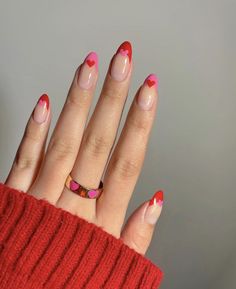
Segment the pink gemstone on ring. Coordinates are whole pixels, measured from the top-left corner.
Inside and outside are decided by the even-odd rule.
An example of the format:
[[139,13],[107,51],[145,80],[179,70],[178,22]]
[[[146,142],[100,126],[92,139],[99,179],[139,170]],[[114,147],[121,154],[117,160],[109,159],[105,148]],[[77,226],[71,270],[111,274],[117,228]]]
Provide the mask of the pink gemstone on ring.
[[77,190],[79,188],[79,184],[72,180],[70,182],[70,189],[73,191]]
[[89,197],[91,198],[95,198],[97,195],[97,191],[95,190],[90,190],[88,193]]

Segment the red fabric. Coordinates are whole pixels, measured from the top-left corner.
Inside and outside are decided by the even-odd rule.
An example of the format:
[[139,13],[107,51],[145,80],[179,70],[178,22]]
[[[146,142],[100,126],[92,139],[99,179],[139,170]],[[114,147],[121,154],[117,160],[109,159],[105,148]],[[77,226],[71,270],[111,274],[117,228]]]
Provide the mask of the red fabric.
[[108,233],[100,227],[51,204],[45,200],[40,200],[30,195],[0,183],[0,289],[27,289],[31,288],[60,289],[68,288],[81,289],[158,289],[164,273],[148,259],[129,247],[121,240]]

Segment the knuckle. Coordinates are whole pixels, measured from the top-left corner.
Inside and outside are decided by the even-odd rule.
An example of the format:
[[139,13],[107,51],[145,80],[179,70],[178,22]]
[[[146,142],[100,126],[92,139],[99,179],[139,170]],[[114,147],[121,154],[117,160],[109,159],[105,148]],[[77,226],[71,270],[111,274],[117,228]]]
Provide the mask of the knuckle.
[[122,90],[119,88],[115,86],[105,85],[102,91],[102,94],[104,99],[108,99],[114,101],[118,100],[119,101],[123,98],[124,94]]
[[35,128],[30,125],[28,126],[27,126],[24,133],[24,137],[25,141],[33,143],[39,143],[41,139],[41,134],[35,130]]
[[143,118],[133,117],[135,116],[130,116],[129,120],[129,124],[136,130],[145,135],[148,133],[149,129],[149,124],[150,124],[149,120]]
[[103,154],[109,152],[112,145],[111,140],[104,136],[99,136],[92,133],[85,134],[83,144],[83,145],[86,150],[88,150],[91,155],[96,157],[97,156],[100,154]]
[[115,174],[119,178],[123,179],[124,178],[131,178],[135,176],[139,173],[140,167],[138,160],[133,160],[122,157],[118,157],[114,159],[112,163],[112,169],[114,170]]
[[69,106],[76,107],[77,109],[79,108],[83,109],[86,105],[89,93],[89,92],[84,91],[83,94],[83,95],[78,96],[78,95],[74,90],[70,91],[66,101],[66,105]]
[[36,165],[37,161],[37,156],[32,153],[30,149],[32,147],[33,147],[41,141],[41,134],[35,130],[35,128],[29,124],[25,129],[23,137],[23,140],[17,151],[14,161],[14,165],[15,169],[20,170],[30,169]]
[[73,141],[70,137],[70,142],[66,141],[65,141],[61,138],[52,138],[48,148],[48,152],[53,152],[54,156],[57,160],[64,161],[71,158],[74,154],[76,150],[75,147],[75,141]]
[[15,161],[14,162],[14,166],[17,170],[21,170],[30,169],[35,166],[36,160],[34,158],[28,155],[26,155],[20,151],[18,151],[16,155]]

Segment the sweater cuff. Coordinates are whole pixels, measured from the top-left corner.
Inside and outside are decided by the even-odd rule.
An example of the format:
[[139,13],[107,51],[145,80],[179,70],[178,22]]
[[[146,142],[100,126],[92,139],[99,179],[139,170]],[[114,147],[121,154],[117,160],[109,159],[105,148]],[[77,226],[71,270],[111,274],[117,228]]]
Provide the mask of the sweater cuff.
[[23,288],[44,288],[103,289],[158,289],[163,276],[163,271],[145,257],[126,245],[122,240],[117,238],[105,231],[100,227],[51,204],[43,199],[38,199],[33,196],[0,183],[0,289]]

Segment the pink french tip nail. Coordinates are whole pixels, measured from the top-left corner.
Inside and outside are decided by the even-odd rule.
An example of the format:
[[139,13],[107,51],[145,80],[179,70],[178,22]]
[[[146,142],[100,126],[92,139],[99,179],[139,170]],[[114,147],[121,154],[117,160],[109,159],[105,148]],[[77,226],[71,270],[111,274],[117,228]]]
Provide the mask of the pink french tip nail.
[[149,86],[148,87],[152,88],[150,87],[155,87],[157,90],[158,86],[158,81],[159,83],[158,79],[155,74],[151,74],[145,79],[145,83]]
[[78,74],[78,83],[81,88],[87,90],[93,87],[95,84],[97,78],[98,70],[98,57],[96,53],[97,52],[90,52],[86,57],[80,70]]
[[[141,109],[146,110],[151,110],[153,106],[154,102],[154,100],[157,96],[157,92],[156,94],[158,84],[158,80],[155,74],[149,74],[144,81],[142,86],[137,96],[137,102]],[[154,88],[156,89],[151,89]]]
[[88,67],[92,68],[91,67],[95,66],[98,71],[98,57],[96,52],[90,52],[85,59],[85,63],[89,66]]

